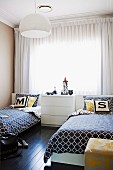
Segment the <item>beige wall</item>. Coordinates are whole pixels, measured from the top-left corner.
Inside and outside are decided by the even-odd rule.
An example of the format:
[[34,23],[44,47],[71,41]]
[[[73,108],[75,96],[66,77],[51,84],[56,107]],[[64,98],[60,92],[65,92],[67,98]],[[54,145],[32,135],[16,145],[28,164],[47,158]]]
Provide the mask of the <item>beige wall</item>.
[[11,93],[13,92],[14,82],[13,76],[14,68],[14,35],[13,28],[10,27],[6,25],[1,22],[0,23],[0,107],[4,107],[9,105],[11,102]]

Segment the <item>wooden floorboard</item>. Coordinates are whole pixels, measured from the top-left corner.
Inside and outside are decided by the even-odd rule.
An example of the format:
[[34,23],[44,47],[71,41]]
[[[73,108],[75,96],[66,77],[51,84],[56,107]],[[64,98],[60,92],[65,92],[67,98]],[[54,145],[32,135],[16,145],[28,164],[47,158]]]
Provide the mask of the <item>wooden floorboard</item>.
[[49,139],[56,130],[55,128],[43,127],[42,128],[39,124],[38,126],[36,125],[20,135],[20,137],[26,140],[26,141],[29,145],[28,149],[22,149],[22,156],[5,160],[2,160],[0,163],[0,170],[64,170],[81,170],[85,169],[83,167],[73,166],[62,164],[52,164],[52,167],[51,165],[51,161],[49,160],[47,164],[44,164],[43,159],[45,150]]

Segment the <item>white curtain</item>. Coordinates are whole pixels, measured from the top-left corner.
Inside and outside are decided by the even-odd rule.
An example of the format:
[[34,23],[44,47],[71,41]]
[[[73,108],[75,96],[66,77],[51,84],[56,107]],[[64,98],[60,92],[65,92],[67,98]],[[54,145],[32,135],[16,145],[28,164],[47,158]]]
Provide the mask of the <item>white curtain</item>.
[[100,18],[98,19],[88,19],[77,21],[70,21],[60,22],[52,24],[52,32],[51,36],[46,38],[40,39],[32,39],[22,38],[16,31],[15,36],[16,42],[15,65],[15,92],[29,92],[48,91],[52,91],[56,85],[57,91],[61,92],[62,88],[62,82],[65,76],[66,78],[67,76],[69,89],[73,89],[76,93],[81,94],[113,94],[113,72],[112,68],[113,64],[113,18]]
[[30,72],[29,68],[30,52],[30,43],[29,39],[22,37],[19,32],[18,29],[15,29],[15,63],[14,78],[15,78],[14,85],[14,91],[17,93],[25,93],[29,92],[29,82],[30,84],[29,77],[29,70]]
[[101,74],[102,72],[101,77],[101,86],[102,84],[101,93],[104,94],[113,94],[113,18],[111,18],[106,20],[104,19],[101,26],[102,31],[101,29],[102,37],[101,35],[102,40],[101,42],[102,54],[101,52],[102,58],[102,60],[101,67],[102,65],[101,69],[102,67]]

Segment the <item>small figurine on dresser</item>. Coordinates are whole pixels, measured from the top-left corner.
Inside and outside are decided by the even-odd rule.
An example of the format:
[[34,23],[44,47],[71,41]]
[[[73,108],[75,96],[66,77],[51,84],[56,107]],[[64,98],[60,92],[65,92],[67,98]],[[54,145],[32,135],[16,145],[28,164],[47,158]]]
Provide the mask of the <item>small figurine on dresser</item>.
[[68,82],[65,76],[63,83],[63,89],[61,93],[61,95],[68,95]]
[[51,93],[56,94],[57,94],[56,87],[54,85],[54,91]]
[[52,92],[46,92],[47,95],[56,95],[57,93],[55,85],[54,87],[54,91]]

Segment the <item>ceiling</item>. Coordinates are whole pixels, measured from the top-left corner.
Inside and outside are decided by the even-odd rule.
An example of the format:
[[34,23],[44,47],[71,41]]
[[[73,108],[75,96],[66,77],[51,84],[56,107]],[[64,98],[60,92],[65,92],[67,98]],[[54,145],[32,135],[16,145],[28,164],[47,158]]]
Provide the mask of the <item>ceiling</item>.
[[31,13],[34,13],[35,11],[35,1],[37,2],[37,5],[51,5],[53,9],[51,12],[45,13],[43,14],[46,15],[51,20],[67,18],[77,17],[93,15],[97,15],[108,14],[113,13],[113,0],[35,0],[0,0],[0,21],[1,21],[8,25],[12,27],[16,27],[19,23],[22,18]]

